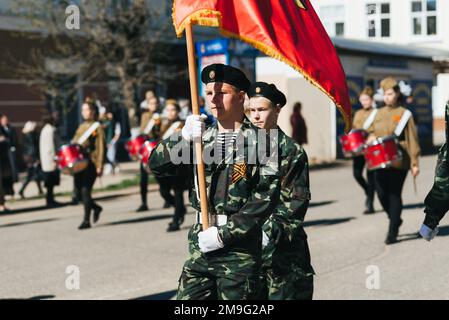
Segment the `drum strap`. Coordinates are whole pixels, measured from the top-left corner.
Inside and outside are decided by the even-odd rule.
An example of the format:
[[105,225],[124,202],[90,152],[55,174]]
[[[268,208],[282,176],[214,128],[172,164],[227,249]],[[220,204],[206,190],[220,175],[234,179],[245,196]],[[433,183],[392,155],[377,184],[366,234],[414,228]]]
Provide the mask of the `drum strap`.
[[370,114],[368,118],[365,121],[363,125],[363,128],[365,131],[368,130],[374,121],[375,117],[377,114],[378,110],[376,109],[374,109]]
[[160,117],[158,113],[155,113],[152,117],[143,131],[144,134],[149,134],[153,128],[155,124],[155,120]]
[[180,125],[181,123],[181,121],[175,121],[164,134],[162,137],[162,139],[166,139],[171,136]]
[[412,115],[411,111],[407,110],[406,110],[403,114],[394,132],[394,134],[398,137],[401,135],[404,129]]
[[94,122],[83,134],[78,140],[77,143],[81,145],[89,138],[92,134],[100,125],[101,124],[97,121],[98,122]]

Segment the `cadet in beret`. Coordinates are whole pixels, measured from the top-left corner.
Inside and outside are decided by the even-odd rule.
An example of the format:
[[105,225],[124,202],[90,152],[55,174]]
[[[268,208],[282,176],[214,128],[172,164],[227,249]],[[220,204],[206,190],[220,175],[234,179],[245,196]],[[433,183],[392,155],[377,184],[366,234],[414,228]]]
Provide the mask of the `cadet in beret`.
[[420,233],[422,237],[429,241],[433,239],[438,232],[438,224],[444,216],[449,210],[449,154],[448,150],[449,136],[449,101],[446,106],[446,142],[439,151],[438,160],[435,175],[434,185],[425,200],[425,209],[424,211],[426,215],[422,226],[420,230]]
[[280,300],[292,299],[296,300],[312,299],[313,293],[313,279],[314,271],[310,262],[310,255],[306,234],[302,225],[309,205],[310,197],[308,159],[307,155],[303,148],[281,130],[277,125],[278,117],[282,107],[286,104],[286,99],[284,94],[276,88],[275,84],[268,84],[264,82],[256,82],[250,88],[248,94],[250,98],[249,107],[252,122],[259,127],[266,130],[276,130],[279,160],[279,170],[282,177],[280,199],[279,203],[263,226],[263,259],[261,299]]
[[402,106],[404,102],[404,97],[401,92],[398,82],[389,76],[381,81],[380,85],[383,90],[385,106],[378,111],[373,124],[372,133],[367,142],[369,143],[376,138],[381,138],[395,135],[399,142],[399,147],[402,153],[402,160],[394,164],[389,168],[375,170],[374,173],[376,191],[381,204],[389,219],[389,228],[385,244],[391,244],[397,242],[399,228],[402,223],[401,215],[403,207],[402,198],[402,192],[404,184],[409,169],[415,178],[419,173],[419,163],[420,149],[417,132],[413,117],[408,118],[405,126],[401,132],[396,132],[408,110]]
[[152,171],[159,176],[172,174],[178,170],[193,170],[192,159],[182,165],[175,165],[169,154],[176,149],[192,151],[192,140],[203,139],[210,228],[202,232],[199,193],[195,168],[191,196],[192,207],[197,210],[197,222],[193,226],[189,234],[189,256],[183,267],[177,294],[177,299],[256,299],[259,292],[262,248],[262,226],[272,212],[279,198],[279,173],[268,169],[260,160],[250,161],[258,153],[259,144],[249,140],[258,136],[259,129],[244,116],[244,102],[250,83],[242,71],[233,67],[221,64],[214,64],[204,68],[201,74],[201,81],[206,84],[206,100],[214,117],[218,120],[205,131],[204,116],[192,115],[187,118],[181,134],[177,139],[163,140],[151,155],[149,165]]

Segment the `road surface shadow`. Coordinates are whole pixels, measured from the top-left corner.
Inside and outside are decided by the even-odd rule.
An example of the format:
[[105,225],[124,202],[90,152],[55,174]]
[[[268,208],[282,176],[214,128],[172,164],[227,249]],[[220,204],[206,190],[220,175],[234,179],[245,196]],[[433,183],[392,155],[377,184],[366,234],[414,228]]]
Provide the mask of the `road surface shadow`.
[[28,298],[5,298],[0,299],[1,301],[14,300],[44,300],[51,299],[55,298],[55,295],[42,295],[40,296],[36,296]]
[[0,225],[0,228],[3,228],[21,226],[31,224],[39,223],[48,222],[59,220],[60,219],[53,218],[49,218],[51,219],[45,219],[37,220],[22,222],[13,223],[2,225]]
[[310,207],[315,207],[329,205],[336,202],[335,200],[330,200],[330,201],[314,202],[310,203],[309,206]]
[[425,207],[424,203],[414,203],[416,204],[411,204],[403,205],[403,209],[405,210],[414,209],[421,209]]
[[38,211],[49,210],[53,210],[62,208],[71,205],[71,203],[62,203],[61,206],[50,208],[44,205],[40,206],[24,208],[19,209],[15,209],[5,213],[1,213],[0,216],[14,215],[19,214],[29,213]]
[[172,218],[174,216],[171,214],[164,214],[162,215],[158,215],[142,217],[134,219],[125,220],[117,221],[100,225],[97,227],[113,226],[127,224],[141,223],[145,222],[161,220],[168,219]]
[[170,290],[172,291],[168,291],[150,295],[136,298],[131,300],[169,300],[174,297],[176,296],[177,290]]
[[344,223],[348,222],[354,219],[357,219],[354,217],[348,217],[346,218],[328,219],[324,219],[308,221],[304,222],[303,225],[304,227],[317,226],[328,226],[337,224]]
[[421,239],[422,238],[417,231],[413,233],[403,234],[399,234],[397,239],[397,243],[413,240]]
[[[20,214],[28,213],[46,210],[51,210],[60,209],[68,206],[72,206],[72,202],[63,202],[60,206],[51,208],[49,208],[44,205],[18,209],[14,209],[9,211],[9,212],[4,213],[0,213],[0,216],[4,216]],[[132,194],[126,193],[123,194],[109,195],[106,196],[94,197],[94,200],[101,201],[108,201],[116,199],[122,197],[130,196]],[[83,204],[80,201],[79,203],[74,206]]]

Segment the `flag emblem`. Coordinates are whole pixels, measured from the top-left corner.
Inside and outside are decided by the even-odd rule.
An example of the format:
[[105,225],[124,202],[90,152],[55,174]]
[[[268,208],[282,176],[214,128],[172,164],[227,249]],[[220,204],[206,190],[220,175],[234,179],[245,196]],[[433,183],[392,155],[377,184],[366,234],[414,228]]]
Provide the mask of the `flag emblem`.
[[307,10],[307,8],[305,4],[304,5],[304,0],[295,0],[295,1],[299,8],[300,7],[302,9]]

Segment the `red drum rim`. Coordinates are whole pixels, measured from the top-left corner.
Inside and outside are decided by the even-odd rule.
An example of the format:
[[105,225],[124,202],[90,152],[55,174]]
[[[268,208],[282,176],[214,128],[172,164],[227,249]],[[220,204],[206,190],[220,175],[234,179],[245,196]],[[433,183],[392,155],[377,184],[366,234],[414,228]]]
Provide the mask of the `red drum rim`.
[[384,142],[393,140],[397,142],[395,143],[398,143],[397,137],[392,135],[392,136],[381,137],[376,139],[376,140],[367,145],[367,147],[378,145],[383,143]]
[[66,144],[65,144],[59,147],[60,150],[71,146],[75,146],[82,147],[80,144],[76,143],[68,143]]

